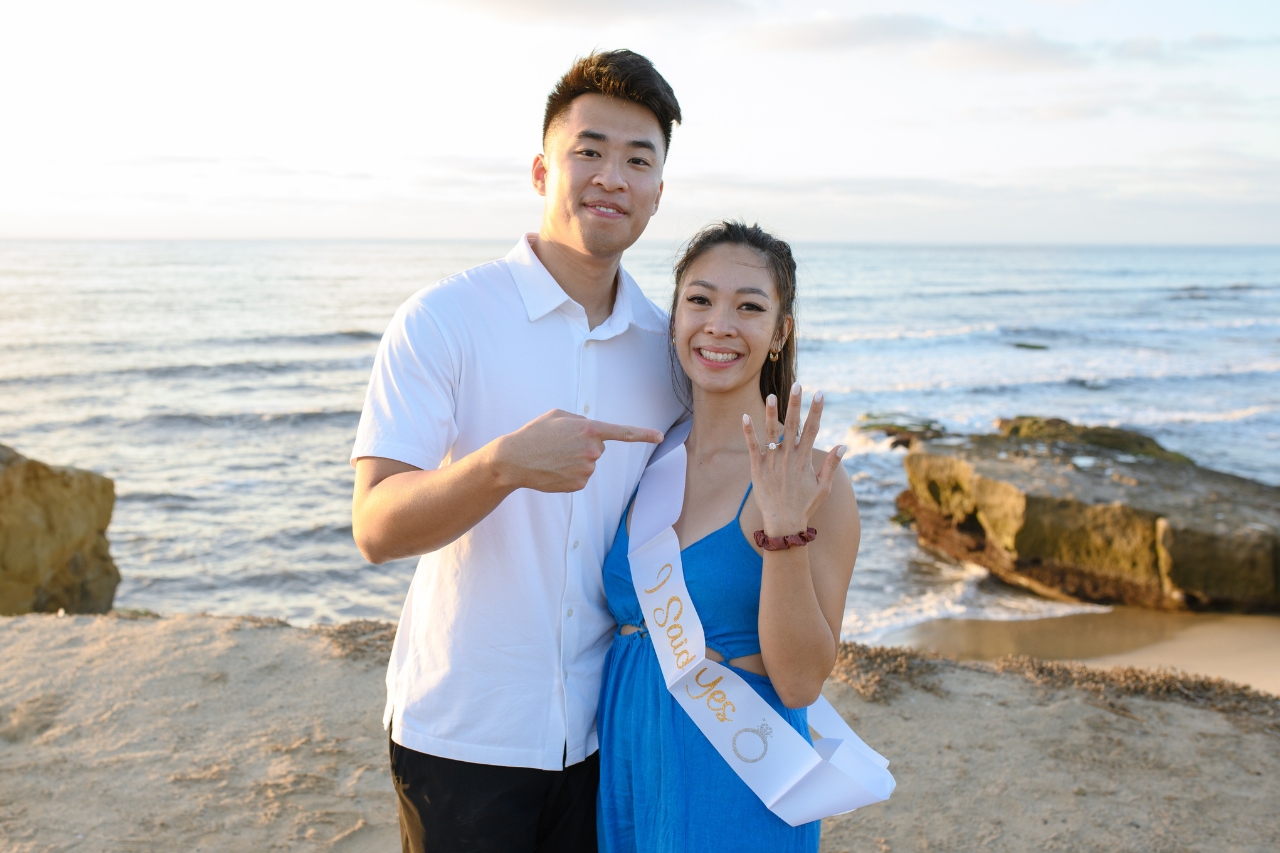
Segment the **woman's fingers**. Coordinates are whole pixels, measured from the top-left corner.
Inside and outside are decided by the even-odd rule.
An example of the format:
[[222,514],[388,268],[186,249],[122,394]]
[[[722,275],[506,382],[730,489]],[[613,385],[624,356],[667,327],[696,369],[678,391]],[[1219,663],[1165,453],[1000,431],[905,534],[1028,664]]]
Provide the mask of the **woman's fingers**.
[[794,445],[800,429],[800,408],[802,388],[797,381],[790,389],[789,401],[786,418],[784,434],[788,441],[788,446]]
[[826,456],[817,476],[820,502],[824,501],[829,494],[833,484],[836,473],[840,468],[841,460],[847,449],[845,445],[839,445],[831,450]]
[[808,415],[801,433],[798,448],[803,454],[811,454],[814,445],[818,434],[824,403],[823,392],[819,391],[814,394]]
[[771,394],[766,397],[765,404],[765,442],[781,441],[782,425],[778,418],[777,396]]
[[744,434],[748,448],[752,456],[752,463],[754,469],[755,462],[755,458],[761,454],[761,445],[752,420],[749,414],[744,414],[743,421]]

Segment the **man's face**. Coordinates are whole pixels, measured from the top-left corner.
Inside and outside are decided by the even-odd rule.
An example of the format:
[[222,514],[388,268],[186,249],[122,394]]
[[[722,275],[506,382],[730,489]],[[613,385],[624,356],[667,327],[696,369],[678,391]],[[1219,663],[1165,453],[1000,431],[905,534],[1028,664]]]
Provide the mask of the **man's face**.
[[578,96],[548,131],[544,153],[536,156],[533,166],[533,186],[546,198],[542,234],[598,258],[618,256],[638,239],[657,210],[662,191],[663,143],[662,131],[654,114],[642,105],[597,94]]

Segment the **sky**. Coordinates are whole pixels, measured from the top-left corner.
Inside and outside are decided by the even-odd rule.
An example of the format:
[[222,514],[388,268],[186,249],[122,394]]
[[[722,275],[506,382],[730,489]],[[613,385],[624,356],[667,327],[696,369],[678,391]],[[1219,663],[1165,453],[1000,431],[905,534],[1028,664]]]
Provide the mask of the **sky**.
[[546,94],[574,58],[597,48],[629,47],[648,56],[674,87],[686,119],[673,136],[662,206],[645,236],[677,241],[711,219],[743,216],[794,240],[909,243],[1007,243],[1280,244],[1280,2],[1233,0],[882,0],[876,3],[751,0],[183,0],[43,0],[0,3],[0,238],[291,238],[504,239],[537,227],[542,205],[529,180]]

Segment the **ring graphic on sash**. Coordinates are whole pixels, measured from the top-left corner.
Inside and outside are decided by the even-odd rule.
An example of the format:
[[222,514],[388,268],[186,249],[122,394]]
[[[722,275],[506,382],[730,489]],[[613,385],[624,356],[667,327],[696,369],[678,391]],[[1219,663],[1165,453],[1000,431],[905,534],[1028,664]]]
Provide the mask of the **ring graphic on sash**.
[[[768,751],[768,738],[773,732],[767,722],[762,722],[761,726],[754,728],[749,727],[741,729],[734,734],[731,745],[736,756],[745,763],[754,763],[763,759]],[[742,754],[738,747],[738,739],[741,735],[750,733],[756,736],[762,741],[762,751],[757,757],[750,758]]]

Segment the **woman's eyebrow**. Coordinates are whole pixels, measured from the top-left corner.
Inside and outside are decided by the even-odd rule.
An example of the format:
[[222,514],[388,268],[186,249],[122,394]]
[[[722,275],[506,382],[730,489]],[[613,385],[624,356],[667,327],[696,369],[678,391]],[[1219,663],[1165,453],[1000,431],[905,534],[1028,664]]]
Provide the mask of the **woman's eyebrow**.
[[[758,295],[767,299],[771,299],[770,294],[760,288],[749,286],[745,286],[736,289],[735,293],[742,294],[751,294]],[[696,280],[689,282],[688,287],[699,286],[714,292],[719,292],[719,287],[713,283],[703,280]]]

